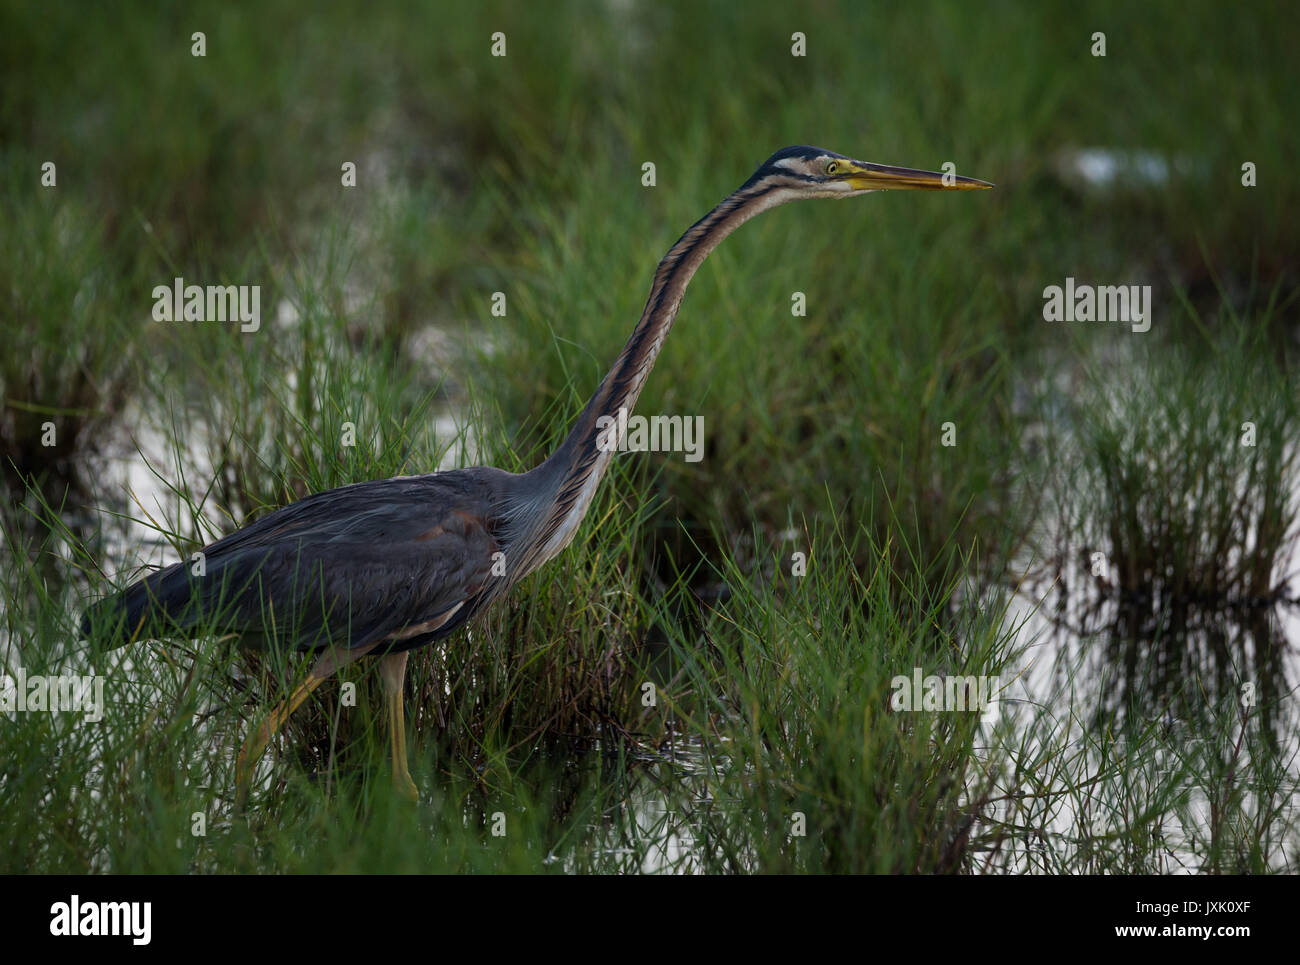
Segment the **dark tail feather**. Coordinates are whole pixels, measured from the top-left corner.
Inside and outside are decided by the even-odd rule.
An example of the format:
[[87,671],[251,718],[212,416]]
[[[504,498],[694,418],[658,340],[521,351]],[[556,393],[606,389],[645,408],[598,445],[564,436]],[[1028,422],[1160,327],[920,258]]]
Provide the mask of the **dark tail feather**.
[[192,588],[185,566],[177,563],[131,585],[121,592],[92,604],[83,614],[78,625],[81,637],[90,638],[92,634],[112,648],[170,633],[182,632],[193,620],[186,617],[192,610]]

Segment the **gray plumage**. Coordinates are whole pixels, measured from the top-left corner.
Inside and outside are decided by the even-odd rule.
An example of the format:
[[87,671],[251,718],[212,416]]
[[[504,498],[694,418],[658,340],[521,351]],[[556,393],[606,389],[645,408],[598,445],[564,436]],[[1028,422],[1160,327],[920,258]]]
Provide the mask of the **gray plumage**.
[[[493,576],[494,553],[509,553],[517,476],[490,468],[473,469],[360,483],[313,495],[276,511],[202,549],[204,576],[193,575],[194,563],[186,559],[157,572],[92,607],[83,618],[82,629],[111,628],[107,636],[116,644],[187,632],[201,625],[239,634],[246,645],[317,649],[330,644],[354,649],[391,639],[390,651],[409,649],[449,634],[514,581],[508,572]],[[453,617],[430,627],[458,606]]]

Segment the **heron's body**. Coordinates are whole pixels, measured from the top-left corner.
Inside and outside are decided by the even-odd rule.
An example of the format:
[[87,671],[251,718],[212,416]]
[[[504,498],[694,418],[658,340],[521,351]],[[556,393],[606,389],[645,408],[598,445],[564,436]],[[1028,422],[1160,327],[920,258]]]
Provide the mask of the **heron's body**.
[[556,452],[533,471],[518,475],[483,467],[360,483],[313,495],[270,514],[205,548],[200,569],[187,560],[155,573],[92,607],[83,620],[83,632],[104,632],[117,643],[206,629],[238,633],[247,644],[323,651],[306,680],[247,741],[239,759],[240,791],[245,789],[249,769],[271,737],[313,688],[342,666],[366,655],[383,656],[382,675],[389,698],[396,782],[406,794],[416,793],[406,769],[401,695],[407,652],[450,634],[571,543],[618,445],[608,426],[621,424],[619,410],[630,414],[675,317],[691,277],[720,241],[751,217],[783,202],[809,197],[842,197],[890,188],[981,188],[985,182],[855,161],[821,149],[796,146],[776,153],[743,185],[690,228],[660,261],[643,314],[622,352]]
[[165,629],[181,632],[214,624],[239,631],[248,645],[315,650],[331,645],[355,649],[387,641],[387,650],[410,649],[451,633],[468,619],[492,593],[491,564],[493,553],[509,551],[509,538],[503,521],[509,492],[520,477],[493,469],[475,468],[436,474],[358,483],[307,497],[265,516],[202,550],[202,576],[190,560],[174,564],[136,583],[109,602],[123,608],[122,632],[133,635],[141,625],[150,637]]

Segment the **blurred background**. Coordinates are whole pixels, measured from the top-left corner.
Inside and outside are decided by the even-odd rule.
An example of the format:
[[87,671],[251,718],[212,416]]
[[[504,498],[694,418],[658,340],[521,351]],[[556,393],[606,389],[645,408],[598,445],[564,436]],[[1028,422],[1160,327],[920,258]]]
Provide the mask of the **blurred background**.
[[[414,713],[447,825],[414,848],[349,823],[325,869],[534,869],[542,856],[581,870],[1295,870],[1297,328],[1300,202],[1294,171],[1297,12],[1292,4],[736,3],[225,4],[38,5],[0,2],[0,471],[6,671],[118,659],[76,649],[71,623],[83,603],[296,497],[353,481],[485,462],[520,471],[545,457],[600,380],[639,315],[655,263],[679,234],[783,145],[812,144],[865,160],[967,174],[997,184],[983,194],[882,194],[841,204],[786,207],[743,227],[700,270],[638,410],[705,417],[705,457],[621,456],[573,551],[465,642],[428,656]],[[233,850],[141,853],[113,838],[70,845],[49,834],[47,780],[66,790],[106,755],[139,777],[161,827],[227,783],[230,732],[190,730],[185,721],[234,702],[231,728],[261,699],[262,663],[195,644],[118,665],[138,725],[167,704],[166,751],[125,723],[109,737],[73,737],[50,719],[6,724],[15,762],[64,748],[54,779],[11,765],[0,786],[30,801],[26,861],[70,869],[230,869]],[[974,725],[878,718],[867,739],[861,712],[913,668],[1003,676],[1003,741]],[[261,326],[154,321],[152,289],[180,277],[189,285],[260,285]],[[1044,321],[1044,289],[1067,282],[1151,286],[1152,325]],[[506,805],[540,816],[526,845],[483,866],[457,849],[464,816]],[[298,774],[320,776],[340,766],[338,709],[328,699],[293,732]],[[126,786],[96,806],[100,828],[141,806]],[[799,852],[782,822],[792,809],[815,815],[815,836]],[[655,709],[639,701],[646,678],[675,696]],[[201,665],[218,679],[203,695],[186,682]],[[814,559],[812,580],[791,572],[795,552]],[[1132,726],[1120,760],[1110,740]],[[529,771],[540,740],[548,768]]]

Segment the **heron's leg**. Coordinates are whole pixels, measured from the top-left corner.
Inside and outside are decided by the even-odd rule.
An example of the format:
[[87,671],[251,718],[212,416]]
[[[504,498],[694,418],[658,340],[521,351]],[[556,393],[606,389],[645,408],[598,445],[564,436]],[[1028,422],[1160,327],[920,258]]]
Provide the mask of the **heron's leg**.
[[235,809],[241,811],[247,798],[252,769],[262,755],[271,739],[284,725],[292,714],[318,686],[341,668],[368,654],[373,649],[373,645],[355,649],[329,648],[312,666],[305,681],[295,689],[289,697],[276,706],[260,727],[250,733],[240,750],[236,765],[236,786]]
[[400,795],[413,801],[419,800],[418,789],[409,773],[405,740],[404,692],[403,688],[409,651],[385,655],[380,661],[380,673],[387,703],[392,747],[392,778],[395,791]]

